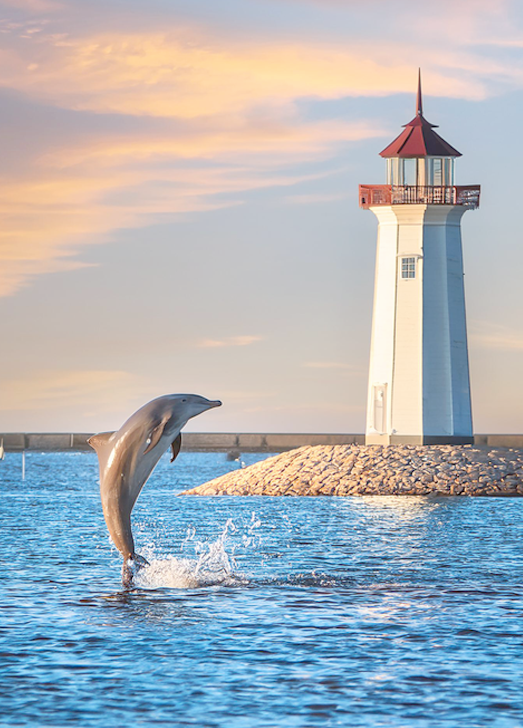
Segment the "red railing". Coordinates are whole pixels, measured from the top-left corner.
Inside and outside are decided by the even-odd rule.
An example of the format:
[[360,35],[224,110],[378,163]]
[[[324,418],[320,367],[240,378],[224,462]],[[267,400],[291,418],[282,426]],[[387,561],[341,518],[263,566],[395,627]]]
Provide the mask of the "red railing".
[[476,185],[470,186],[402,186],[380,185],[359,185],[359,206],[366,209],[372,206],[378,206],[400,204],[431,204],[462,205],[474,209],[479,206],[480,194],[480,186]]

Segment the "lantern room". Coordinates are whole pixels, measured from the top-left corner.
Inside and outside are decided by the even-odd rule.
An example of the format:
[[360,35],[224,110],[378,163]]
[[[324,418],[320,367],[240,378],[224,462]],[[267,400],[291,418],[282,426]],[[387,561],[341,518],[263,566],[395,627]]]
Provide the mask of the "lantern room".
[[474,208],[479,205],[480,190],[478,186],[455,186],[454,160],[462,154],[435,132],[436,125],[427,121],[423,115],[421,77],[419,73],[415,117],[404,128],[400,135],[389,144],[380,154],[387,162],[387,180],[385,185],[360,185],[360,207],[367,208],[374,205],[403,204],[456,204]]
[[404,131],[379,154],[387,160],[387,184],[395,186],[454,186],[454,159],[462,155],[434,131],[437,126],[428,122],[423,115],[421,84],[421,76],[419,72],[416,106],[416,115],[413,120],[404,126]]

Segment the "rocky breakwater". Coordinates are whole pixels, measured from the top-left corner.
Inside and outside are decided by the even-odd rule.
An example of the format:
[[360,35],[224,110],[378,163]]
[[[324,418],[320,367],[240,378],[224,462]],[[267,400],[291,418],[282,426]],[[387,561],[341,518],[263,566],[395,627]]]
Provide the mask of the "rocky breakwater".
[[244,469],[239,469],[191,490],[183,491],[183,495],[348,496],[386,495],[499,496],[523,496],[523,451],[509,448],[496,449],[474,446],[425,446],[403,445],[379,446],[343,445],[304,447],[269,458]]

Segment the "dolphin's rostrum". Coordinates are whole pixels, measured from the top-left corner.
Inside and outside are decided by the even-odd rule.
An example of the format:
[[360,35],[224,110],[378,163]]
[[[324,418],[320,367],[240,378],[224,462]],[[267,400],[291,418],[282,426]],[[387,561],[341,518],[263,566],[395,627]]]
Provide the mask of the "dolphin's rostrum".
[[207,410],[221,405],[221,401],[211,401],[199,395],[189,394],[171,394],[154,399],[140,408],[115,432],[106,432],[93,435],[88,441],[98,455],[100,475],[100,490],[104,516],[111,538],[123,557],[122,579],[124,586],[130,586],[134,568],[148,562],[136,553],[131,528],[131,512],[141,490],[161,457],[168,448],[172,448],[171,463],[177,457],[181,446],[181,430],[189,419]]

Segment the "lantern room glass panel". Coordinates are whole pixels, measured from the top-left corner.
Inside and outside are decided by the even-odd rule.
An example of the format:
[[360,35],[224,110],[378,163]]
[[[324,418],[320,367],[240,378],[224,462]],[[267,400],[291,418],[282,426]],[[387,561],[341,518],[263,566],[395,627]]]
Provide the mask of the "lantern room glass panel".
[[447,157],[429,157],[409,158],[393,157],[387,159],[387,184],[394,186],[423,186],[448,187],[454,185],[454,159]]
[[415,186],[417,183],[417,159],[413,158],[407,158],[402,160],[403,162],[403,176],[404,180],[403,184],[407,186]]

